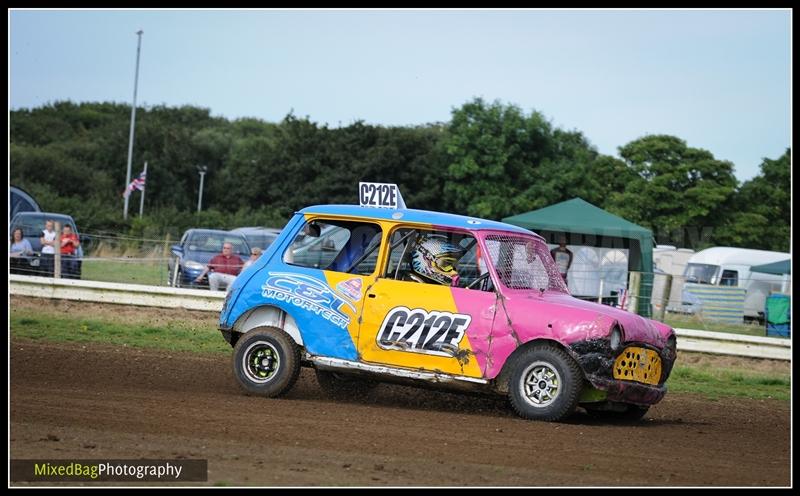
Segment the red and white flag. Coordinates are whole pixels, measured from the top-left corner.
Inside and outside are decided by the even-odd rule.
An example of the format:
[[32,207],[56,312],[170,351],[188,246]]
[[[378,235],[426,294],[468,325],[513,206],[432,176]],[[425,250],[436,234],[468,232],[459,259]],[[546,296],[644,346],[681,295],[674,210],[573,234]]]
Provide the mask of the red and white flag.
[[127,198],[134,190],[144,191],[145,187],[146,177],[146,173],[144,170],[138,177],[134,178],[132,182],[131,182],[123,193],[123,196]]

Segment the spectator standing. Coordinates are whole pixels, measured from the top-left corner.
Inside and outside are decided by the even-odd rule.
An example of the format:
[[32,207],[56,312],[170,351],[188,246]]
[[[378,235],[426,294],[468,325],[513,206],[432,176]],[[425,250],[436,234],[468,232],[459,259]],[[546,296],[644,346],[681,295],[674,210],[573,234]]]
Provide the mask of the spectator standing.
[[568,271],[573,260],[573,254],[566,246],[566,237],[563,235],[559,237],[559,247],[552,249],[551,254],[566,285],[567,283]]
[[64,224],[61,237],[61,255],[62,275],[67,278],[77,276],[77,263],[76,252],[80,242],[79,237],[73,232],[69,224]]
[[244,263],[238,255],[233,254],[233,247],[231,243],[225,242],[222,249],[222,253],[213,257],[200,275],[194,281],[198,283],[201,282],[204,276],[208,274],[209,285],[210,289],[216,291],[220,289],[220,285],[224,285],[227,290],[243,268]]
[[53,277],[54,262],[56,238],[56,233],[54,229],[54,220],[46,220],[44,229],[40,238],[41,244],[41,269],[46,277]]

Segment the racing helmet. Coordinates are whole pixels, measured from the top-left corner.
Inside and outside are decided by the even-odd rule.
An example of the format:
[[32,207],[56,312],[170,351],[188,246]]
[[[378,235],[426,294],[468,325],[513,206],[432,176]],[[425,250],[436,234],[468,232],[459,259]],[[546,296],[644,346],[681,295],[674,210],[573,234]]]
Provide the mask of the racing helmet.
[[411,267],[414,273],[429,281],[451,286],[454,280],[458,281],[458,273],[455,266],[464,254],[463,248],[448,241],[444,235],[425,235],[418,240],[411,257]]

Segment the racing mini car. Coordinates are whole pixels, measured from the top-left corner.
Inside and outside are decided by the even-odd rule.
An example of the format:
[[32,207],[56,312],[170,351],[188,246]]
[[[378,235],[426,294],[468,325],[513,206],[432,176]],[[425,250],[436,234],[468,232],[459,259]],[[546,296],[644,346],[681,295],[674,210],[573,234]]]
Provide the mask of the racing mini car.
[[676,355],[676,335],[671,327],[616,308],[572,298],[542,238],[531,231],[503,223],[457,215],[401,208],[376,208],[352,205],[326,205],[307,207],[294,215],[268,250],[236,279],[226,298],[218,327],[233,350],[233,370],[245,393],[276,398],[292,388],[302,366],[313,367],[322,388],[333,394],[362,391],[381,381],[507,395],[514,410],[523,418],[559,422],[580,407],[595,415],[638,419],[663,398]]

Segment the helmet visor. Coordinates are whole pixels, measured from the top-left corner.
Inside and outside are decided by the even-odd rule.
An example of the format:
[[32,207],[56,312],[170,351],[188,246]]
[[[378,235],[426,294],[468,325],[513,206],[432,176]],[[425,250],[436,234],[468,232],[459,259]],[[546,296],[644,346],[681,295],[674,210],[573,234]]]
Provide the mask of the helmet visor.
[[447,273],[455,271],[455,267],[459,259],[452,255],[445,254],[435,257],[433,262],[436,268],[441,271]]

